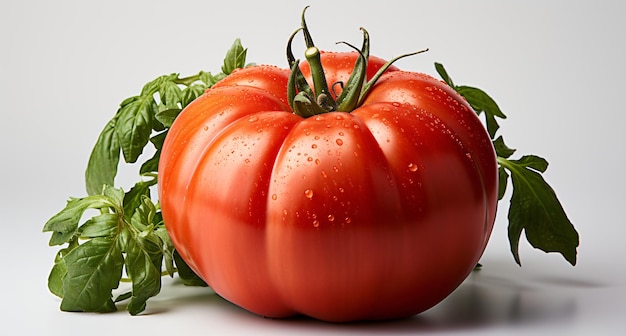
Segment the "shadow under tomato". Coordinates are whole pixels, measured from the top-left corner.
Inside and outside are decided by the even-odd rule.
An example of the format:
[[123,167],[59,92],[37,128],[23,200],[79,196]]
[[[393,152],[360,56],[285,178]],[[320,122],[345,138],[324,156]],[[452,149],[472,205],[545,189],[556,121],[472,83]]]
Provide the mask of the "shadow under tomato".
[[406,333],[463,330],[477,328],[489,328],[506,325],[513,325],[536,324],[548,321],[552,322],[574,318],[577,310],[575,298],[566,294],[534,288],[510,282],[506,279],[479,275],[480,279],[475,279],[473,274],[454,292],[442,302],[424,313],[407,318],[387,321],[359,322],[334,324],[317,321],[304,317],[297,317],[281,321],[287,328],[296,325],[327,331],[331,328],[335,331],[358,332],[359,334]]
[[500,267],[492,262],[490,271],[481,270],[473,272],[454,292],[443,301],[426,312],[408,318],[385,321],[367,321],[348,323],[328,323],[301,316],[285,319],[277,319],[263,318],[238,307],[221,298],[209,288],[187,287],[176,281],[164,284],[165,290],[149,302],[145,315],[157,314],[171,310],[201,309],[219,313],[220,317],[245,329],[268,328],[285,332],[296,331],[305,331],[346,334],[398,334],[422,332],[452,332],[461,330],[520,325],[537,325],[543,323],[556,323],[574,319],[577,314],[576,292],[606,286],[590,282],[552,277],[532,280],[515,278],[516,274],[510,274],[508,267]]

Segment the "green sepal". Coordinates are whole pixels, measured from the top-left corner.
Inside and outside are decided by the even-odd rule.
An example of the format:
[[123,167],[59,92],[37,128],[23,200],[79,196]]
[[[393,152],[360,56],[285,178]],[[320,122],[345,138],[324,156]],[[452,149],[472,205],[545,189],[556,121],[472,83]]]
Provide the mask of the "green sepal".
[[356,62],[353,70],[341,93],[336,99],[337,107],[337,111],[345,112],[349,112],[355,109],[358,104],[361,92],[366,80],[368,59],[369,57],[369,35],[367,31],[362,28],[363,36],[363,43],[360,51],[350,44],[343,42],[354,49],[360,54]]

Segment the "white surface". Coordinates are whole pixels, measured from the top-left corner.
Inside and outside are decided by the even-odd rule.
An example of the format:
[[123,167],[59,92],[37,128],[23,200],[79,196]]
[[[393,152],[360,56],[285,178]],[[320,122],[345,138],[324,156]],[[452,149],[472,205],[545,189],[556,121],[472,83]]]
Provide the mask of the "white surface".
[[[485,269],[472,275],[459,289],[437,307],[415,318],[391,322],[336,325],[303,319],[271,321],[249,314],[219,299],[206,289],[187,288],[167,280],[160,296],[150,301],[147,314],[133,318],[123,311],[106,315],[61,313],[58,300],[47,292],[46,280],[56,249],[47,247],[48,235],[40,232],[45,221],[62,208],[68,196],[84,196],[82,177],[88,156],[100,130],[124,98],[138,93],[144,83],[159,75],[174,72],[189,75],[201,70],[218,70],[225,52],[235,38],[241,37],[251,61],[285,66],[284,49],[287,37],[298,25],[303,1],[240,1],[231,2],[189,1],[3,1],[0,5],[0,89],[1,104],[0,159],[0,223],[3,235],[3,274],[0,283],[3,299],[0,314],[3,330],[18,335],[99,335],[153,332],[190,335],[211,334],[305,335],[310,334],[528,334],[620,334],[626,331],[626,279],[623,208],[625,203],[624,152],[624,82],[626,75],[623,15],[626,5],[617,1],[555,1],[545,2],[463,1],[412,2],[388,0],[368,7],[363,1],[313,1],[307,19],[318,47],[342,49],[333,42],[344,40],[360,44],[359,26],[367,27],[372,37],[372,53],[385,58],[428,47],[430,52],[398,62],[401,68],[434,74],[433,61],[443,62],[457,84],[467,84],[486,89],[510,117],[501,124],[508,143],[522,154],[533,153],[546,157],[551,165],[545,177],[555,189],[581,236],[578,266],[570,267],[562,258],[531,249],[523,240],[521,252],[523,267],[514,265],[506,240],[506,204],[502,204],[493,236],[482,261]],[[134,169],[123,170],[120,185],[134,180]]]

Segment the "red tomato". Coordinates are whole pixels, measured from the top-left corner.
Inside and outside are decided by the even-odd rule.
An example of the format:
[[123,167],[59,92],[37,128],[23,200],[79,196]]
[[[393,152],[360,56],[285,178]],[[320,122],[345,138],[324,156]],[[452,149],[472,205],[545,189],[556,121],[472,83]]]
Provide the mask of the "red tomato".
[[[159,165],[160,202],[166,227],[180,255],[220,296],[256,314],[275,318],[302,314],[326,321],[347,321],[398,318],[420,313],[444,299],[469,275],[484,250],[494,223],[497,200],[497,164],[492,143],[482,124],[467,102],[447,85],[427,75],[390,68],[375,85],[361,106],[350,112],[330,112],[305,119],[291,112],[286,95],[289,70],[268,66],[255,66],[234,72],[189,105],[176,120],[165,141]],[[346,82],[357,57],[357,53],[322,53],[322,62],[329,83]],[[371,56],[368,71],[370,77],[385,61]],[[309,77],[308,66],[301,65],[302,72]]]

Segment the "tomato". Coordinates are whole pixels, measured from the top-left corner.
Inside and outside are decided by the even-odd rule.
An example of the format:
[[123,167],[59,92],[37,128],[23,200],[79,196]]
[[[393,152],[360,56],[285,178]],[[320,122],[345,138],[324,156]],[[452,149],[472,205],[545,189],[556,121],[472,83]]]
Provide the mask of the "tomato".
[[[301,314],[327,321],[377,320],[410,316],[431,308],[458,287],[477,263],[487,243],[494,222],[497,200],[497,163],[492,143],[484,127],[467,102],[447,85],[427,75],[390,67],[377,81],[360,105],[349,112],[330,112],[305,118],[293,113],[286,91],[291,70],[270,66],[255,66],[235,71],[185,108],[171,127],[162,150],[159,169],[159,194],[164,221],[175,247],[187,264],[223,298],[258,315],[279,318]],[[359,54],[355,52],[337,53],[321,53],[321,61],[328,83],[346,83]],[[386,61],[369,56],[367,78],[371,78]],[[313,81],[307,61],[299,66],[307,81]],[[341,92],[341,85],[331,85],[333,98]]]

